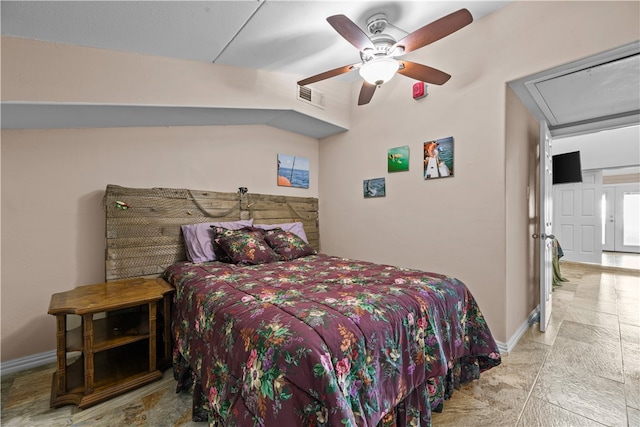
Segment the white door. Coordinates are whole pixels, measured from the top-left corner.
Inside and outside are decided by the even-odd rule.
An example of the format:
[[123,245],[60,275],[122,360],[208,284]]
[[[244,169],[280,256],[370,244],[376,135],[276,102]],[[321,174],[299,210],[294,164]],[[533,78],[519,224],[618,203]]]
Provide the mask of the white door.
[[554,185],[554,231],[563,250],[565,260],[578,262],[601,263],[602,248],[602,171],[583,171],[583,183]]
[[640,185],[634,184],[621,185],[616,187],[615,206],[615,251],[640,253]]
[[540,209],[540,230],[539,235],[540,257],[540,329],[542,332],[546,331],[551,316],[552,306],[552,264],[554,237],[552,233],[553,204],[552,185],[552,152],[551,148],[552,138],[548,127],[546,121],[540,122],[539,167]]
[[602,232],[603,230],[602,249],[605,251],[614,251],[615,249],[614,243],[615,227],[615,187],[603,187],[602,198]]

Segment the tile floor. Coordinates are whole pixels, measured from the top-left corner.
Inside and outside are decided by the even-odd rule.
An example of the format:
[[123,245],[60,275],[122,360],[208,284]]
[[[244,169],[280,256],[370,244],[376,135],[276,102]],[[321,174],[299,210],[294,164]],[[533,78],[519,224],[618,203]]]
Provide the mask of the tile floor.
[[[509,355],[504,356],[502,365],[484,373],[480,380],[464,386],[445,404],[444,412],[433,415],[433,427],[450,426],[524,426],[640,426],[640,271],[628,269],[602,269],[570,263],[561,266],[561,272],[569,280],[556,289],[553,295],[553,315],[547,333],[539,333],[537,324],[532,325]],[[55,410],[49,408],[51,376],[56,366],[50,364],[39,368],[3,376],[1,386],[1,426],[131,426],[202,426],[207,424],[191,422],[190,398],[187,394],[174,394],[175,383],[169,369],[161,380],[83,411],[69,405]]]
[[607,267],[629,268],[631,269],[640,270],[640,253],[633,253],[611,252],[603,252],[601,265]]

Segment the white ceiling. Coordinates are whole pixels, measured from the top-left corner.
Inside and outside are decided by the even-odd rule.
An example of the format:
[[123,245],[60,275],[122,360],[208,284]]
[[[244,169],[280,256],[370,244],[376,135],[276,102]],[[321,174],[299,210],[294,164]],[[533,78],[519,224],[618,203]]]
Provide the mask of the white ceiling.
[[[202,1],[1,1],[1,35],[205,62],[294,74],[302,78],[359,61],[359,51],[345,40],[327,23],[326,17],[337,14],[345,14],[364,29],[368,18],[377,13],[385,13],[395,28],[389,27],[387,32],[398,39],[430,22],[464,7],[477,19],[505,5],[509,1],[291,1],[269,0]],[[73,128],[77,127],[210,125],[225,124],[265,124],[316,138],[322,138],[346,130],[337,126],[293,110],[275,110],[125,106],[30,104],[3,102],[2,107],[2,128]],[[334,78],[349,82],[360,79],[356,72]]]
[[[555,119],[553,125],[560,123],[573,123],[593,119],[591,106],[599,103],[602,113],[608,116],[614,116],[638,108],[637,100],[640,93],[640,55],[634,55],[593,67],[565,74],[535,83],[535,87],[550,108],[551,113]],[[567,90],[576,93],[576,97],[572,99],[562,96]],[[591,89],[583,91],[585,87]],[[622,81],[622,85],[618,80]]]
[[547,121],[553,137],[563,137],[640,124],[640,41],[551,69],[508,83],[537,119]]
[[[304,77],[360,61],[358,51],[332,29],[325,19],[330,15],[345,14],[365,30],[367,18],[377,13],[385,13],[391,25],[387,32],[398,39],[422,26],[463,7],[469,9],[475,21],[503,6],[509,1],[292,1],[270,0],[202,1],[1,1],[1,29],[2,35],[184,59],[289,73]],[[540,73],[510,84],[536,116],[549,122],[553,132],[567,134],[576,124],[583,130],[586,123],[592,123],[606,117],[608,126],[619,126],[621,121],[639,123],[640,113],[640,43],[608,56],[601,56]],[[216,111],[214,116],[198,108],[167,112],[161,108],[123,107],[117,111],[103,106],[67,112],[54,105],[2,104],[2,127],[60,127],[153,125],[158,122],[168,125],[221,124],[211,122],[213,116],[226,120],[231,116],[236,124],[265,123],[320,138],[344,130],[292,111],[276,111],[269,114],[263,111],[233,110]],[[333,78],[349,81],[359,80],[356,72]],[[294,122],[304,118],[305,126]],[[615,62],[632,54],[636,57]],[[599,63],[615,61],[596,68]]]
[[305,77],[359,61],[359,52],[345,40],[327,23],[326,17],[337,14],[345,14],[362,28],[366,28],[366,19],[377,13],[385,13],[392,24],[400,29],[389,28],[390,32],[403,35],[463,7],[468,8],[476,20],[508,3],[504,1],[283,1],[276,0],[210,1],[3,1],[1,5],[2,18],[1,25],[2,35],[184,59],[296,74]]

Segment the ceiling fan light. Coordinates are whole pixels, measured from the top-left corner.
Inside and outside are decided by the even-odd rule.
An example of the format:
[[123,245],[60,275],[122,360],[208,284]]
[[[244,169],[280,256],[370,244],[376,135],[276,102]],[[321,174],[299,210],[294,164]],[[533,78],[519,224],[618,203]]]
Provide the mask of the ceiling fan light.
[[360,76],[366,81],[371,84],[378,85],[378,86],[390,80],[399,69],[399,63],[395,60],[391,58],[379,58],[366,63],[359,70]]

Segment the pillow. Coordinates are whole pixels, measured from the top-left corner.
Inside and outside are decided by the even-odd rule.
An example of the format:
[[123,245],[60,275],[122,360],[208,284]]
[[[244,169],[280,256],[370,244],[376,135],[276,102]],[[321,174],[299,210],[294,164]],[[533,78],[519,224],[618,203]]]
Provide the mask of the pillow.
[[221,262],[232,263],[233,261],[223,248],[219,244],[219,240],[224,237],[232,237],[236,235],[236,231],[243,230],[241,231],[249,232],[258,233],[260,238],[262,237],[263,230],[251,227],[244,227],[237,229],[231,229],[220,226],[212,225],[211,227],[213,235],[213,250],[215,254],[216,260]]
[[212,225],[224,227],[228,229],[239,229],[253,224],[253,219],[228,222],[213,222],[193,224],[183,225],[181,227],[185,242],[186,255],[188,260],[192,262],[197,263],[216,260],[216,256],[214,252],[213,243],[213,233],[211,227]]
[[273,224],[254,224],[253,227],[260,228],[264,230],[271,230],[279,228],[285,231],[289,231],[295,234],[308,243],[308,241],[302,222],[291,222],[293,223]]
[[283,260],[265,241],[262,236],[262,230],[249,228],[245,228],[240,230],[228,230],[220,235],[216,240],[216,244],[225,251],[233,263],[247,265],[254,265],[268,263]]
[[297,235],[290,231],[285,231],[281,229],[266,230],[264,239],[274,251],[286,260],[290,260],[317,253],[310,245]]

